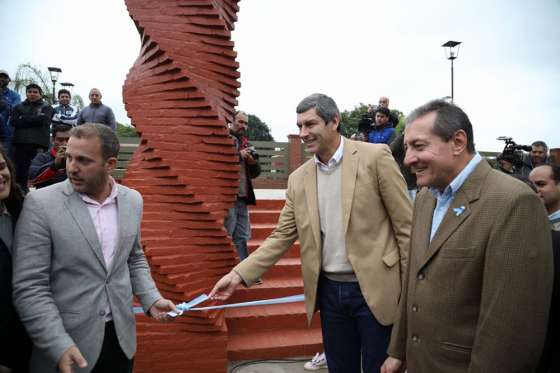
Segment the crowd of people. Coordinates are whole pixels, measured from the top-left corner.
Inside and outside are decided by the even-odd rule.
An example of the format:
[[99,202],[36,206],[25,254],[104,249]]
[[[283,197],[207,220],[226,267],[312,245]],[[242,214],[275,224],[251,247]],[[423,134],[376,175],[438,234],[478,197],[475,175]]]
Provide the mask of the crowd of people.
[[[81,110],[71,105],[71,92],[65,88],[57,92],[58,104],[53,106],[46,102],[42,88],[38,84],[32,83],[25,87],[25,100],[21,101],[20,94],[7,87],[11,80],[8,72],[0,69],[0,140],[6,151],[9,158],[14,162],[16,173],[16,182],[26,194],[30,186],[39,187],[48,185],[64,176],[64,158],[59,156],[54,164],[53,161],[57,152],[62,156],[66,145],[60,141],[55,141],[55,134],[61,132],[68,132],[73,127],[86,123],[100,123],[108,126],[116,132],[116,121],[112,109],[101,102],[102,95],[99,89],[93,87],[89,93],[90,104]],[[50,168],[47,174],[39,175],[29,169],[44,171],[45,167]],[[41,176],[36,184],[36,176]],[[52,157],[45,155],[51,153]]]
[[[395,128],[398,122],[385,96],[367,113],[372,122],[350,140],[341,135],[340,113],[333,98],[317,93],[304,98],[295,109],[300,138],[313,157],[289,176],[285,204],[274,232],[250,256],[246,247],[251,232],[247,206],[256,202],[251,180],[260,174],[259,156],[245,136],[250,116],[238,110],[229,127],[240,166],[237,198],[223,222],[241,261],[211,289],[210,298],[225,301],[240,287],[260,283],[263,275],[299,240],[307,317],[309,322],[320,312],[324,351],[305,366],[312,371],[328,366],[330,372],[434,373],[443,372],[547,373],[560,371],[559,269],[560,231],[560,169],[548,160],[546,144],[535,142],[524,165],[530,186],[493,167],[475,150],[472,124],[464,111],[452,103],[435,99],[409,113],[403,134]],[[141,194],[118,183],[110,176],[116,165],[119,147],[112,110],[102,104],[99,89],[90,90],[90,105],[79,112],[70,106],[71,92],[58,91],[59,104],[53,108],[43,100],[41,88],[33,83],[26,87],[26,100],[19,104],[16,93],[8,89],[9,75],[0,69],[0,114],[3,145],[0,149],[0,335],[9,344],[0,350],[0,372],[132,372],[136,343],[132,298],[135,294],[146,314],[163,323],[173,320],[167,312],[177,310],[173,302],[162,297],[153,280],[141,246],[139,230],[143,205]]]

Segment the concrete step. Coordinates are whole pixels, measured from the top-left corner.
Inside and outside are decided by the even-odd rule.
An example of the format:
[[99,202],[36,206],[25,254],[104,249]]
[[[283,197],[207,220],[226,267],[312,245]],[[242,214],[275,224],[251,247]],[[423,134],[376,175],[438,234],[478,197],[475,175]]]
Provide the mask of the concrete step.
[[265,279],[261,285],[253,284],[249,289],[242,286],[238,287],[228,302],[229,303],[233,303],[249,301],[269,299],[303,294],[303,280],[301,277],[295,278],[277,279],[279,278]]
[[[284,258],[289,257],[300,257],[300,246],[298,241],[296,241],[292,246],[283,256]],[[257,249],[262,243],[265,239],[253,239],[252,237],[252,239],[248,241],[248,249],[249,253],[251,253]]]
[[279,221],[280,211],[276,210],[257,210],[250,212],[250,220],[251,224],[266,223],[272,224],[273,223],[275,224]]
[[[304,302],[292,303],[252,307],[234,308],[228,309],[225,314],[229,334],[232,335],[269,331],[296,329],[304,329],[308,328],[307,319]],[[313,319],[310,328],[320,328],[320,319],[317,314]]]
[[272,232],[276,226],[276,222],[272,223],[255,223],[251,222],[251,238],[254,239],[258,239],[263,240],[267,238]]
[[294,257],[286,257],[280,259],[272,268],[267,271],[263,277],[264,280],[273,279],[279,279],[302,278],[301,267],[301,262],[300,258]]
[[258,199],[256,205],[252,205],[248,206],[250,211],[257,210],[276,210],[280,211],[283,207],[285,203],[285,199],[265,200]]
[[284,330],[249,333],[242,335],[229,335],[227,351],[228,360],[232,361],[283,358],[314,355],[316,352],[323,351],[321,330],[317,328],[292,328]]

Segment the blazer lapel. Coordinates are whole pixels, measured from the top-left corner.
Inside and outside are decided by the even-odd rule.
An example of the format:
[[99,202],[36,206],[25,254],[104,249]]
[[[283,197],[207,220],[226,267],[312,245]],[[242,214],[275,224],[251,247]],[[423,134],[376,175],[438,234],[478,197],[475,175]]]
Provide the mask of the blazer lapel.
[[357,155],[357,150],[352,141],[347,141],[342,136],[341,141],[344,141],[344,146],[342,162],[342,174],[341,191],[343,219],[343,230],[344,236],[346,236],[352,205],[355,187],[358,166],[359,158]]
[[[439,250],[448,239],[466,219],[470,216],[471,212],[468,199],[465,193],[461,190],[459,190],[453,202],[446,213],[444,218],[429,245],[422,266],[428,262]],[[461,213],[456,213],[454,209],[461,209]],[[428,237],[429,237],[431,229],[431,224],[428,233]]]
[[317,248],[321,249],[320,225],[317,190],[317,172],[315,163],[312,161],[306,165],[304,185],[307,205],[307,211],[309,216],[313,234]]
[[[117,195],[117,218],[118,240],[113,261],[119,260],[119,258],[123,251],[123,244],[125,238],[132,234],[132,228],[134,228],[134,223],[127,212],[126,206],[129,206],[128,201],[128,195],[124,193],[122,188],[119,188]],[[113,263],[110,271],[117,266]]]
[[486,161],[482,159],[458,191],[454,200],[447,211],[443,220],[429,245],[428,250],[420,268],[427,264],[432,257],[436,254],[449,238],[471,214],[471,203],[479,199],[480,197],[483,180],[487,175],[491,169]]
[[65,202],[66,207],[74,219],[78,227],[104,269],[107,272],[106,266],[102,251],[101,245],[98,238],[96,230],[86,205],[78,193],[75,193],[69,181],[66,181],[67,185],[65,187],[65,193],[68,197]]
[[426,196],[420,200],[420,197],[417,202],[423,204],[415,207],[415,212],[418,216],[414,220],[414,225],[415,223],[411,245],[414,249],[412,255],[416,255],[416,263],[423,263],[430,244],[430,235],[434,209],[436,204],[436,200],[431,193],[425,191]]

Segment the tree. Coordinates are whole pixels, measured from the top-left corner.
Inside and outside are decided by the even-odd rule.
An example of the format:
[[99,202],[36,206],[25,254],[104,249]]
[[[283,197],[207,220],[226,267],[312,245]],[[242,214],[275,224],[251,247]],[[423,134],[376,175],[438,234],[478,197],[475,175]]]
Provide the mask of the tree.
[[117,135],[120,137],[138,137],[138,135],[134,127],[130,125],[117,122]]
[[[25,87],[30,84],[34,83],[40,86],[43,92],[43,97],[50,105],[54,104],[54,99],[52,94],[53,88],[53,84],[51,80],[48,71],[42,71],[40,67],[35,66],[30,63],[25,63],[19,65],[12,83],[15,91],[19,93],[25,98]],[[81,110],[84,106],[83,98],[77,94],[72,95],[72,104]]]
[[[341,113],[341,121],[342,125],[341,132],[345,137],[349,137],[354,134],[358,132],[358,125],[363,116],[372,105],[361,103],[357,106],[356,106],[351,110],[346,110]],[[396,109],[391,109],[391,113],[400,119],[396,127],[396,131],[400,133],[404,130],[405,118],[404,114],[400,111]]]
[[270,129],[266,123],[261,121],[256,115],[250,114],[248,116],[248,128],[246,132],[247,138],[251,141],[275,141],[270,133]]

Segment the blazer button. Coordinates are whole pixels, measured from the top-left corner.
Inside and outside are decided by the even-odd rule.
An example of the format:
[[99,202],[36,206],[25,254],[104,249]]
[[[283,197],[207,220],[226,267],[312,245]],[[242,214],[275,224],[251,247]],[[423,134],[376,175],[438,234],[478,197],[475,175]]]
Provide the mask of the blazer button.
[[420,273],[417,275],[417,279],[419,280],[423,280],[425,277],[426,276],[422,273]]
[[102,311],[99,311],[99,315],[101,316],[105,316],[106,312],[104,310],[100,310]]
[[414,305],[413,304],[412,309],[413,312],[417,312],[418,310],[418,306]]
[[415,335],[412,336],[412,341],[416,343],[419,342],[419,337]]

